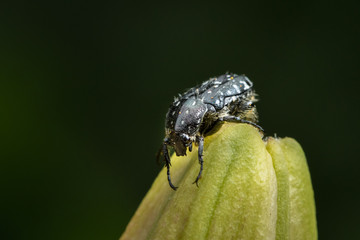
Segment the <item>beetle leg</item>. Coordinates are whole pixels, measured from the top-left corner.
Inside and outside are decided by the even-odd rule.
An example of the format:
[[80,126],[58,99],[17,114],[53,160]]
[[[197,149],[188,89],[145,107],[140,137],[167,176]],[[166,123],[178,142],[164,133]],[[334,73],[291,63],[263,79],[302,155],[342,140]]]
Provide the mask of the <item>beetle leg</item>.
[[192,152],[192,143],[191,141],[188,147],[189,147],[189,152]]
[[171,181],[170,172],[170,168],[171,164],[169,155],[167,147],[166,141],[164,141],[163,146],[163,153],[165,160],[165,164],[167,168],[167,176],[170,187],[174,190],[178,189],[174,186]]
[[202,172],[203,168],[203,152],[204,144],[204,140],[203,136],[199,136],[201,137],[198,137],[198,141],[199,145],[198,150],[198,158],[200,166],[200,170],[196,179],[193,183],[194,184],[195,182],[198,187],[198,181],[201,177]]
[[257,124],[253,122],[246,120],[240,118],[240,117],[229,115],[230,116],[225,116],[218,119],[221,121],[238,122],[249,124],[255,127],[260,130],[264,135],[265,133],[265,132],[263,128]]

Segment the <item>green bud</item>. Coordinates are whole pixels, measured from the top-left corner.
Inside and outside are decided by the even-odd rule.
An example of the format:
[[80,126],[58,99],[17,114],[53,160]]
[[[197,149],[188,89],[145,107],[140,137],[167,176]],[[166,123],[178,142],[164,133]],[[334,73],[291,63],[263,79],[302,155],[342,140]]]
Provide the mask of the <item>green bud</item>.
[[156,179],[134,215],[120,239],[162,239],[166,240],[177,239],[252,239],[317,239],[317,235],[314,198],[309,172],[304,154],[299,144],[291,138],[278,139],[270,138],[265,143],[257,129],[247,124],[226,123],[205,138],[204,155],[204,170],[198,189],[193,183],[199,171],[196,147],[187,157],[171,157],[172,164],[171,171],[173,183],[179,187],[177,191],[173,191],[168,184],[166,176],[166,169],[162,170]]

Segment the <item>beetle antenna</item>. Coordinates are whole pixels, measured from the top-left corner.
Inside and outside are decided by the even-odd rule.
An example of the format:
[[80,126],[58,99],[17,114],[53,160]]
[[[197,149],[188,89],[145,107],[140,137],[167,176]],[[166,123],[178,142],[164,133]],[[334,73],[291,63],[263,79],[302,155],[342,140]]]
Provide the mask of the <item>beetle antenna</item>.
[[164,160],[163,157],[162,145],[158,150],[156,154],[156,161],[159,166]]

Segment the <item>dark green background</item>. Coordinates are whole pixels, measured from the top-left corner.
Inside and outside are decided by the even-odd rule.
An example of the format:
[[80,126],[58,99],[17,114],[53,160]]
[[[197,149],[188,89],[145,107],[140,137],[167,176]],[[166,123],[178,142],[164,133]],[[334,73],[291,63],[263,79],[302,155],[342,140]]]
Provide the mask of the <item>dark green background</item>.
[[225,72],[245,73],[254,83],[261,100],[258,104],[261,125],[271,134],[294,137],[300,142],[306,152],[315,190],[319,235],[320,239],[359,239],[360,196],[359,191],[359,105],[360,49],[359,4],[349,2],[311,1],[283,2],[278,1],[256,2],[184,4],[147,2],[93,2],[53,1],[46,2],[15,1],[0,4],[0,197],[0,232],[4,239],[118,239],[160,169],[155,160],[155,154],[162,142],[165,113],[174,95],[207,79]]

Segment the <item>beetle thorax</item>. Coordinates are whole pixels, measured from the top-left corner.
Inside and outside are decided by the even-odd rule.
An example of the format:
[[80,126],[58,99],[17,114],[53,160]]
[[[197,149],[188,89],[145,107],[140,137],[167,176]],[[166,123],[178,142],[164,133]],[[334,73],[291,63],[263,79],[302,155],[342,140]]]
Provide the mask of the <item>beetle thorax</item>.
[[205,114],[207,111],[206,103],[205,105],[202,100],[192,97],[193,98],[186,99],[179,104],[177,101],[174,102],[167,115],[166,130],[166,134],[170,144],[174,147],[177,155],[181,156],[186,154],[186,149],[191,143],[196,141],[196,137],[199,133],[199,129]]
[[207,107],[206,106],[200,99],[190,98],[184,102],[178,113],[178,114],[174,127],[175,132],[184,133],[188,134],[190,136],[195,134],[198,130],[204,116],[207,111]]
[[207,111],[206,103],[205,105],[202,100],[192,97],[193,98],[186,99],[181,102],[175,101],[172,105],[167,114],[166,127],[166,134],[168,135],[173,132],[180,134],[186,134],[190,137],[194,136],[198,131],[201,124],[204,116]]

